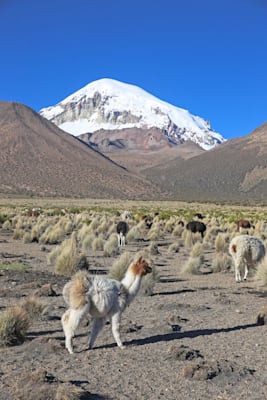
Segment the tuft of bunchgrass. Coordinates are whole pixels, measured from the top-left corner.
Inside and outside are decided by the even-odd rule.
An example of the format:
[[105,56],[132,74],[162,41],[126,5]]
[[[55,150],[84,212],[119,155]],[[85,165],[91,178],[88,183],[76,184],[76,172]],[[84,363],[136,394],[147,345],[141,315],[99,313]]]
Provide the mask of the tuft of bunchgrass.
[[172,232],[172,235],[176,237],[181,237],[184,230],[184,227],[182,225],[178,224],[176,225],[175,226]]
[[32,239],[31,241],[31,236],[30,232],[25,232],[22,238],[23,243],[31,243]]
[[77,268],[79,261],[79,254],[77,245],[76,236],[77,235],[73,234],[72,233],[71,238],[67,239],[61,244],[60,249],[61,251],[56,259],[55,266],[55,273],[59,275],[71,276],[77,269]]
[[142,234],[140,226],[136,225],[129,230],[126,236],[126,241],[129,242],[136,242],[142,239]]
[[193,246],[190,253],[190,256],[194,258],[199,257],[202,262],[204,260],[203,249],[203,244],[199,242],[196,242]]
[[160,254],[158,247],[158,245],[156,241],[152,241],[148,247],[148,251],[150,255],[156,255]]
[[29,329],[30,324],[30,320],[28,315],[26,311],[20,305],[15,305],[10,307],[2,313],[0,315],[0,346],[12,346],[20,344],[24,342],[27,330]]
[[229,243],[228,245],[228,241],[229,235],[228,234],[218,233],[215,240],[215,248],[216,252],[226,252],[228,249]]
[[220,253],[216,254],[212,262],[212,271],[216,273],[216,272],[220,272],[227,271],[233,268],[232,261],[232,259],[227,253],[219,252]]
[[184,240],[184,244],[185,248],[190,249],[192,248],[194,243],[193,236],[192,232],[186,230],[185,229],[183,234],[182,237]]
[[114,233],[110,235],[109,239],[105,242],[104,247],[104,256],[109,257],[115,256],[118,254],[119,250],[118,245],[118,240],[117,235],[118,234]]
[[83,238],[82,243],[82,247],[83,251],[87,251],[91,249],[92,249],[92,244],[95,239],[96,239],[96,235],[95,234],[91,232],[92,233],[86,234],[87,235]]
[[168,253],[178,253],[180,249],[179,243],[175,242],[171,244],[170,245],[168,248]]
[[181,269],[181,273],[200,274],[200,268],[203,263],[204,259],[203,250],[203,244],[197,241],[192,247],[191,250],[190,254],[188,259],[182,267]]
[[131,263],[133,261],[132,256],[129,252],[125,252],[120,255],[119,259],[114,262],[112,266],[108,275],[109,278],[119,280],[117,281],[121,281],[123,278],[127,269]]
[[92,250],[95,251],[102,251],[104,248],[105,241],[103,237],[101,236],[99,236],[95,238],[92,243]]
[[35,320],[40,318],[44,316],[47,310],[47,305],[44,301],[39,298],[35,296],[31,296],[23,299],[19,302],[19,305],[26,311],[27,315],[30,320]]
[[188,273],[189,274],[200,274],[200,268],[202,264],[201,258],[199,257],[194,257],[190,256],[187,261],[183,265],[181,269],[181,273],[184,274]]
[[47,309],[47,305],[42,301],[34,296],[21,300],[18,304],[15,304],[6,309],[3,313],[0,314],[0,346],[12,346],[20,344],[24,342],[26,335],[32,321],[39,318],[43,315]]

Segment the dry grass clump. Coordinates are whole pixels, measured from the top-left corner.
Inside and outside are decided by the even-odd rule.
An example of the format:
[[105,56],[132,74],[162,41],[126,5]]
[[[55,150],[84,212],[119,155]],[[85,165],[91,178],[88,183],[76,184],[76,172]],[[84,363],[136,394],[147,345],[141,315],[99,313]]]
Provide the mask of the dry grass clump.
[[188,259],[182,267],[181,269],[181,273],[200,274],[200,268],[203,263],[204,259],[203,251],[203,247],[202,243],[198,242],[196,242],[193,246],[190,255]]
[[178,242],[175,242],[171,244],[168,248],[168,252],[171,253],[178,253],[180,249],[180,246]]
[[203,249],[203,244],[199,242],[196,242],[193,246],[191,251],[190,254],[191,257],[199,257],[201,260],[202,261],[204,260]]
[[147,238],[151,241],[157,241],[162,238],[163,234],[160,224],[156,223],[157,224],[153,224],[151,229],[149,231],[147,235]]
[[26,311],[21,306],[15,305],[9,308],[3,312],[0,316],[0,346],[10,346],[17,345],[23,343],[25,339],[26,333],[30,325],[30,321]]
[[10,230],[12,227],[12,225],[10,221],[8,220],[4,221],[4,223],[2,224],[2,228],[8,230]]
[[267,286],[267,255],[266,255],[258,266],[256,272],[254,276],[254,281],[255,281],[257,286],[259,287],[263,287]]
[[62,242],[65,236],[65,232],[62,226],[58,225],[57,225],[48,231],[46,237],[44,233],[45,243],[53,244],[57,244]]
[[[83,224],[78,231],[77,235],[77,239],[81,242],[83,242],[86,237],[92,234],[92,230],[91,227],[86,224]],[[94,234],[93,236],[95,236]]]
[[83,238],[82,243],[82,247],[83,251],[86,251],[92,249],[92,244],[95,239],[96,239],[96,235],[94,233],[90,233],[88,234]]
[[184,229],[184,227],[180,224],[176,224],[172,232],[172,235],[176,237],[181,237],[183,233]]
[[25,232],[22,238],[23,243],[31,243],[32,239],[31,241],[31,236],[30,232]]
[[118,242],[117,234],[115,233],[114,233],[110,235],[109,239],[105,242],[103,250],[104,250],[104,256],[110,257],[115,256],[119,253]]
[[61,244],[59,253],[56,259],[55,264],[55,273],[60,275],[71,276],[77,269],[80,260],[78,248],[76,239],[76,235],[74,232],[71,237],[72,238],[67,239]]
[[102,219],[101,218],[99,226],[97,227],[96,232],[98,234],[106,234],[109,228],[110,228],[110,224],[111,224],[109,220],[108,221],[106,217]]
[[104,248],[105,241],[102,235],[99,236],[94,238],[96,239],[93,240],[91,247],[92,245],[92,250],[95,251],[102,251]]
[[25,231],[24,230],[20,228],[16,228],[15,230],[14,228],[13,234],[12,236],[14,240],[21,240],[23,237],[25,233]]
[[129,242],[135,242],[140,240],[141,238],[142,240],[142,233],[141,229],[139,225],[136,225],[129,229],[129,230],[126,236],[126,241]]
[[229,235],[224,233],[218,233],[215,240],[215,248],[216,252],[225,252],[228,250],[229,242]]
[[19,304],[26,312],[30,320],[35,320],[39,318],[44,316],[47,311],[47,304],[36,296],[31,296],[23,299],[19,302]]
[[191,231],[185,230],[184,229],[182,236],[183,241],[184,239],[184,244],[185,248],[190,249],[194,246],[194,244],[198,242],[202,243],[202,238],[200,233],[192,233]]
[[176,218],[175,217],[171,217],[171,218],[167,220],[164,226],[164,230],[169,233],[172,233],[174,229],[176,221]]
[[216,273],[217,272],[227,271],[233,268],[232,258],[227,253],[219,252],[219,253],[215,255],[215,257],[212,262],[212,271]]
[[132,257],[131,253],[127,252],[124,252],[119,258],[119,259],[115,261],[111,267],[110,271],[108,275],[109,278],[119,280],[117,281],[121,281],[123,278],[127,269],[131,263],[132,261]]
[[4,311],[0,316],[0,346],[12,346],[20,344],[24,342],[26,335],[26,333],[30,326],[31,321],[38,318],[43,314],[47,307],[42,301],[33,296],[21,301],[17,304],[11,306]]
[[156,255],[160,254],[159,251],[157,242],[153,241],[152,241],[148,247],[148,253],[151,255]]

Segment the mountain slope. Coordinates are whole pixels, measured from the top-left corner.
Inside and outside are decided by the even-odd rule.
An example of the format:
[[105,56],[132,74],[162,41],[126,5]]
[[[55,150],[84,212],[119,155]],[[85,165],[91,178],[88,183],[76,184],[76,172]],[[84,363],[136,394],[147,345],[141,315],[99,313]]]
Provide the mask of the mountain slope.
[[[40,110],[40,114],[53,122],[62,129],[77,136],[89,133],[88,141],[97,146],[102,151],[101,142],[103,138],[99,139],[99,132],[105,132],[106,146],[110,135],[113,131],[112,142],[122,140],[126,149],[130,135],[132,149],[139,133],[143,134],[148,130],[152,131],[149,137],[152,141],[152,146],[160,147],[160,140],[165,147],[167,141],[171,145],[180,144],[187,140],[191,140],[198,144],[204,149],[210,149],[223,142],[225,138],[211,129],[209,122],[198,116],[192,115],[189,111],[174,106],[155,97],[139,87],[110,79],[100,79],[89,84],[71,95],[56,105]],[[128,137],[124,137],[124,130],[128,130]],[[137,143],[135,149],[143,149]],[[131,136],[129,130],[134,130]]]
[[172,197],[180,200],[201,201],[238,202],[244,204],[258,202],[266,203],[267,195],[267,123],[266,123],[247,136],[229,141],[208,152],[186,160],[176,159],[169,162],[165,162],[152,168],[148,168],[142,172],[146,177],[157,184],[163,190],[172,190]]
[[1,147],[0,158],[0,193],[14,193],[24,195],[101,198],[118,198],[125,199],[146,198],[151,195],[159,196],[159,194],[152,184],[132,174],[103,155],[73,136],[63,131],[31,109],[21,104],[10,102],[0,102],[0,143]]

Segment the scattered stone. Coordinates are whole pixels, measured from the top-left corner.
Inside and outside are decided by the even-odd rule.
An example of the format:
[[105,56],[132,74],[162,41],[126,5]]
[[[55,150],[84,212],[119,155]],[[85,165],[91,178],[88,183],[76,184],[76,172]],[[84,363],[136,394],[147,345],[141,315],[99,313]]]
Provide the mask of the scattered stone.
[[195,363],[187,366],[184,369],[184,377],[190,379],[198,380],[201,381],[210,380],[218,377],[231,379],[238,380],[249,375],[253,375],[256,370],[245,367],[239,367],[236,363],[225,360],[221,360],[217,361],[213,361],[209,362],[207,361],[203,361],[199,363]]
[[166,358],[169,358],[181,361],[192,360],[198,358],[203,358],[203,357],[199,350],[191,349],[187,346],[183,345],[177,346],[174,345],[170,347],[168,351],[168,357]]
[[53,288],[51,283],[47,283],[49,284],[45,284],[39,288],[34,292],[34,295],[39,296],[58,296]]

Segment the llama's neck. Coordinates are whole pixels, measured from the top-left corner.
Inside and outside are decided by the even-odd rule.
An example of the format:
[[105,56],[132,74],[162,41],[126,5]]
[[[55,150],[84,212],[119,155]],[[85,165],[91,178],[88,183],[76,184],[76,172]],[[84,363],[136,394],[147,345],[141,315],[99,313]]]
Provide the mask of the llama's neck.
[[121,282],[123,286],[127,289],[128,293],[128,303],[132,301],[133,299],[137,294],[141,286],[141,281],[142,277],[140,275],[136,275],[132,270],[128,270],[125,275],[122,281]]

